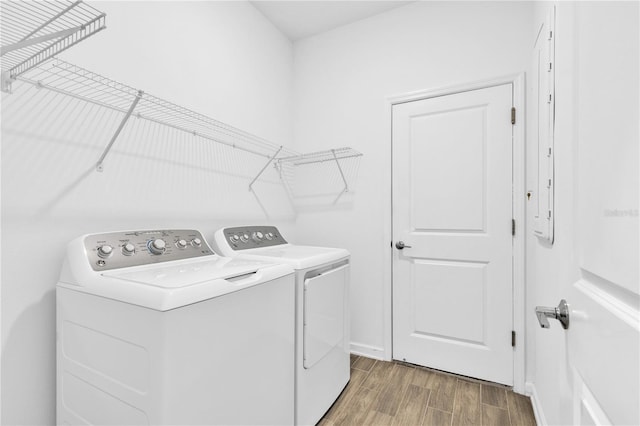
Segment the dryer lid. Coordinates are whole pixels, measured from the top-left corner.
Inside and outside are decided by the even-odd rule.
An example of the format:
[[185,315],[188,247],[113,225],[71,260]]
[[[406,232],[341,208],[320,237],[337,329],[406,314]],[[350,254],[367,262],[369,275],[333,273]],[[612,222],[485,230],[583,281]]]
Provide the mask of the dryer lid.
[[342,260],[349,257],[350,253],[344,249],[286,244],[277,246],[244,250],[237,254],[242,258],[284,263],[291,266],[296,270],[300,270]]

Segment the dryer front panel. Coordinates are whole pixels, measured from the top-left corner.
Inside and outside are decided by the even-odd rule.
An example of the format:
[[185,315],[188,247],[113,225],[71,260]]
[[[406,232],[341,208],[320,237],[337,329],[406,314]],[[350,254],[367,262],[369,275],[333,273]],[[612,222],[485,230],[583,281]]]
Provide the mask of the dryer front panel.
[[348,264],[317,274],[310,273],[304,282],[304,297],[303,354],[303,365],[306,370],[311,368],[337,347],[343,348],[346,344],[346,324],[345,305],[347,298]]

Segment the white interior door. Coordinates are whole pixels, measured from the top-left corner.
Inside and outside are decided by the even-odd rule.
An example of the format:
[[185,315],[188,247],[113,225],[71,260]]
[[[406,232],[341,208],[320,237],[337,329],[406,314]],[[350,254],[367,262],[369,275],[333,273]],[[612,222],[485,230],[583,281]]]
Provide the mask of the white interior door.
[[393,267],[393,358],[417,364],[505,384],[513,385],[512,312],[512,137],[511,111],[512,105],[512,84],[497,86],[393,105],[393,243],[405,242],[405,249],[394,248]]

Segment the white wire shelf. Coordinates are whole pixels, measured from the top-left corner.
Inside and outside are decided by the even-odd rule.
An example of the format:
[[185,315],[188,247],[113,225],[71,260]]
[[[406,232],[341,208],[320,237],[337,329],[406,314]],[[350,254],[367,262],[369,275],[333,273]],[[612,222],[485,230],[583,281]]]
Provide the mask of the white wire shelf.
[[0,1],[0,32],[2,64],[1,89],[6,92],[11,92],[11,84],[16,78],[40,64],[94,34],[106,28],[106,15],[98,10],[80,1],[65,1]]
[[361,157],[362,153],[347,147],[303,154],[186,108],[134,88],[57,58],[53,58],[32,68],[16,78],[16,81],[69,96],[84,102],[122,113],[123,117],[96,164],[96,170],[103,171],[103,162],[129,119],[133,117],[169,127],[192,135],[264,158],[266,162],[249,185],[249,191],[255,182],[272,163],[276,167],[283,182],[287,185],[293,175],[292,170],[303,164],[323,163],[329,161],[335,162],[333,168],[340,172],[341,180],[344,184],[344,192],[348,191],[349,176],[345,177],[340,163],[345,159]]
[[[209,117],[103,76],[60,59],[54,59],[33,69],[17,79],[41,88],[67,95],[86,102],[127,114],[131,109],[131,116],[171,127],[194,135],[269,159],[281,146]],[[295,151],[283,147],[282,152],[287,155],[296,155]]]

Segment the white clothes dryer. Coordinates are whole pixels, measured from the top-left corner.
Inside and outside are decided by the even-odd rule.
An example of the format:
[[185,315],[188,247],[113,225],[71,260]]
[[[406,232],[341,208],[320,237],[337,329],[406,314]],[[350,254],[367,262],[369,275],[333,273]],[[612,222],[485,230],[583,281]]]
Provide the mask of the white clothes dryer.
[[350,367],[348,297],[350,254],[344,249],[306,246],[289,244],[275,226],[247,226],[220,229],[214,235],[212,245],[219,254],[237,259],[270,261],[289,265],[294,268],[296,279],[296,351],[295,424],[300,425],[312,425],[317,423],[336,400],[350,379]]
[[69,243],[57,290],[57,424],[183,425],[188,424],[284,425],[294,423],[294,320],[295,310],[293,269],[286,265],[226,258],[215,255],[197,230],[152,230],[85,235]]

